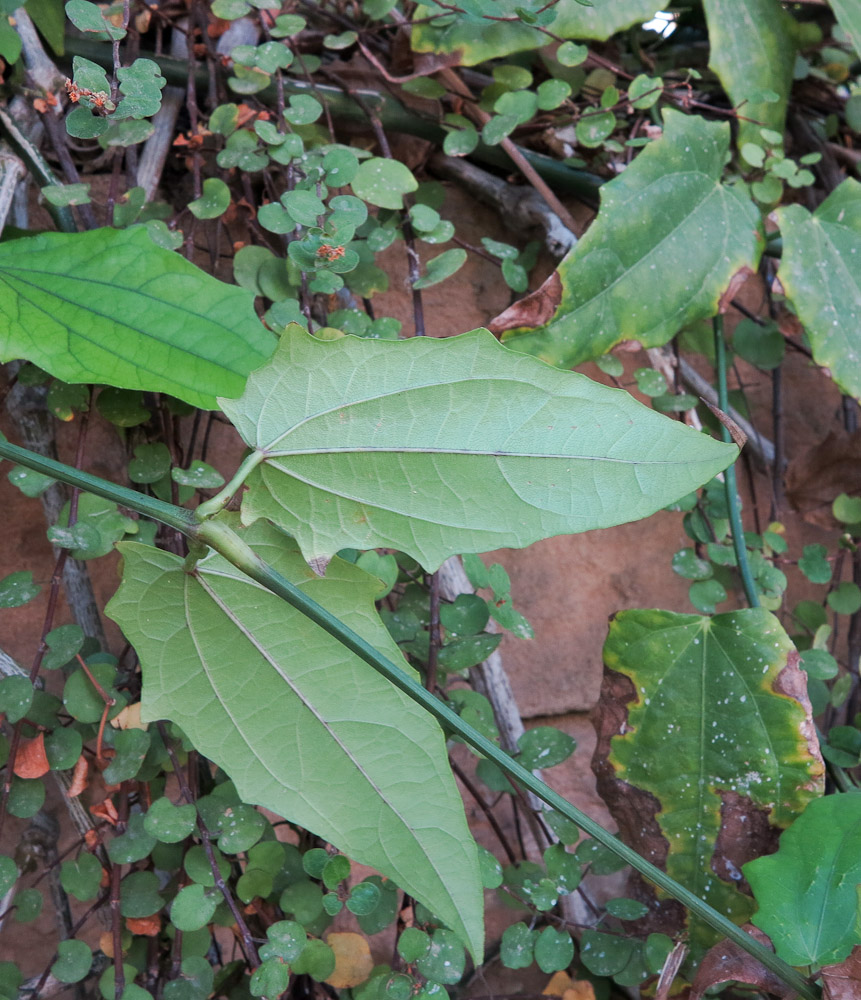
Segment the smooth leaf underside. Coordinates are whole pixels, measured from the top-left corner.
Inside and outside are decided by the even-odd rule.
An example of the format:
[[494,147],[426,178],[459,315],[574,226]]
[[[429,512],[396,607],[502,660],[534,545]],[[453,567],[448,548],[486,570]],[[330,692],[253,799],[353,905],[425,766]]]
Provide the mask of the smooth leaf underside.
[[24,357],[64,381],[104,383],[122,388],[166,392],[199,407],[214,409],[216,396],[236,397],[242,392],[246,375],[270,355],[275,342],[254,313],[251,293],[213,278],[177,254],[156,246],[143,226],[124,230],[101,229],[79,234],[50,233],[0,244],[0,362]]
[[[143,668],[142,718],[174,720],[198,750],[226,771],[245,802],[261,804],[320,836],[357,861],[373,867],[425,904],[469,944],[478,962],[482,953],[483,917],[477,853],[448,764],[443,733],[430,716],[327,633],[213,552],[187,574],[178,556],[135,543],[120,545],[124,558],[123,583],[106,610],[137,649]],[[290,538],[261,521],[243,535],[261,557],[396,663],[403,659],[375,612],[373,598],[378,582],[358,568],[334,559],[324,580],[312,574]]]
[[778,209],[778,220],[783,239],[783,251],[778,277],[808,335],[815,362],[828,369],[841,391],[861,400],[861,183],[851,178],[841,183],[812,215],[799,204]]
[[743,191],[720,183],[728,150],[730,126],[669,110],[664,112],[664,136],[648,145],[621,175],[601,187],[601,210],[585,235],[561,262],[557,270],[562,282],[562,299],[551,322],[534,330],[521,328],[504,333],[503,342],[514,350],[532,354],[553,365],[570,367],[605,354],[622,341],[635,340],[647,347],[665,344],[685,325],[717,313],[721,296],[738,270],[757,267],[762,247],[759,212]]
[[[447,53],[460,52],[461,64],[471,66],[518,51],[535,49],[547,44],[548,36],[523,23],[473,19],[453,18],[450,23],[442,27],[432,23],[420,23],[422,19],[445,12],[432,4],[417,7],[414,16],[416,23],[411,30],[411,44],[415,52]],[[618,31],[650,20],[655,12],[654,0],[603,0],[587,7],[575,0],[560,0],[554,7],[556,16],[548,29],[561,38],[605,40]],[[495,17],[516,17],[516,9],[522,5],[521,0],[494,0],[484,4],[486,11]]]
[[819,966],[842,962],[861,941],[861,929],[857,923],[858,901],[857,887],[861,881],[861,795],[837,793],[814,801],[782,836],[777,853],[750,862],[744,870],[760,907],[752,921],[771,938],[777,954],[791,965],[800,966],[810,965]]
[[453,554],[527,545],[540,538],[609,526],[649,515],[710,479],[733,459],[736,450],[643,407],[628,394],[504,349],[485,329],[442,341],[424,337],[391,343],[351,337],[322,343],[295,326],[286,332],[273,359],[249,378],[245,393],[238,401],[222,401],[222,407],[245,441],[264,459],[248,479],[242,506],[243,521],[269,518],[297,538],[307,560],[323,559],[346,547],[391,547],[408,553],[432,571]]
[[[781,6],[778,0],[745,0],[744,4],[733,0],[704,0],[703,5],[708,25],[710,52],[709,68],[715,72],[732,103],[740,113],[738,144],[748,141],[763,145],[760,129],[765,127],[783,133],[789,93],[792,83],[796,52],[792,31],[793,19]],[[778,100],[771,102],[755,99],[758,91],[771,90],[778,96]]]
[[[651,794],[660,806],[655,818],[665,842],[667,872],[718,910],[741,924],[753,910],[753,900],[738,891],[742,864],[764,847],[756,843],[756,829],[768,836],[768,826],[785,828],[814,796],[821,794],[824,768],[816,746],[804,676],[797,667],[797,653],[776,618],[760,608],[707,617],[654,610],[624,611],[613,619],[603,653],[607,668],[627,677],[634,688],[621,735],[611,737],[609,761],[617,780]],[[712,928],[692,922],[691,938],[700,947],[716,939]],[[602,712],[614,707],[603,703]]]

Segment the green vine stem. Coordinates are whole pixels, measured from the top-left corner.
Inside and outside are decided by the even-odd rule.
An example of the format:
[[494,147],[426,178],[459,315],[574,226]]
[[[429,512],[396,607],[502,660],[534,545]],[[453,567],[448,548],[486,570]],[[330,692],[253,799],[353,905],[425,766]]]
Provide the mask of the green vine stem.
[[[760,607],[760,601],[748,558],[738,499],[735,465],[731,464],[724,472],[724,481],[733,545],[740,574],[748,603],[750,607]],[[727,364],[723,317],[719,314],[713,318],[714,342],[717,376],[718,406],[725,414],[728,409]],[[731,443],[730,429],[721,424],[721,435],[724,442]]]
[[731,921],[604,829],[600,824],[578,809],[458,716],[441,701],[337,618],[278,573],[262,559],[226,523],[211,519],[198,523],[194,513],[154,499],[37,455],[0,438],[0,456],[128,507],[171,526],[220,553],[233,565],[302,613],[433,715],[447,731],[455,733],[481,754],[493,761],[504,773],[563,815],[724,936],[737,944],[806,1000],[820,1000],[820,992],[793,968]]

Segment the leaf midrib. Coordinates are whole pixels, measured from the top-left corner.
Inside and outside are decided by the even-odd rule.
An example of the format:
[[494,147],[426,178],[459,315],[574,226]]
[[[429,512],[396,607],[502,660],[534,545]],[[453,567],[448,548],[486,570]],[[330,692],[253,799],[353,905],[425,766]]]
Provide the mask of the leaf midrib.
[[[692,174],[711,182],[705,196],[701,198],[679,224],[669,231],[630,267],[626,267],[616,278],[594,295],[584,300],[550,325],[568,320],[581,310],[594,303],[599,302],[606,296],[622,281],[626,279],[646,262],[673,236],[677,234],[695,218],[715,197],[719,197],[725,203],[728,193],[724,185],[715,182],[715,178],[699,170],[692,171],[674,171],[672,176],[676,177]],[[645,196],[654,185],[665,180],[667,175],[663,175],[636,191],[639,197]],[[731,227],[725,226],[724,237],[718,252],[713,256],[720,258],[725,252]],[[689,297],[688,302],[703,290],[699,285]],[[713,265],[708,272],[715,270]],[[683,305],[676,312],[682,311]],[[589,254],[583,254],[585,259]]]
[[[69,298],[15,273],[14,269],[0,266],[0,280],[32,307],[63,327],[68,333],[112,354],[129,364],[124,356],[106,346],[107,341],[99,341],[80,332],[55,316],[47,309],[12,285],[11,278],[22,285],[75,309],[79,309],[112,323],[133,333],[144,340],[161,345],[168,349],[180,350],[207,365],[212,365],[228,373],[242,375],[224,363],[205,356],[192,349],[136,327],[118,317]],[[138,295],[161,306],[168,306],[208,325],[217,325],[230,333],[234,340],[238,340],[233,329],[203,314],[193,312],[182,305],[166,301],[154,295],[132,287],[125,287],[119,290]],[[112,283],[91,279],[76,279],[86,285],[99,284],[114,295],[118,290]],[[24,275],[37,274],[57,278],[56,272],[25,270]],[[132,366],[160,375],[164,374],[135,361]],[[264,357],[255,349],[254,353]],[[10,277],[4,277],[5,271]]]
[[[355,768],[390,812],[417,843],[422,844],[422,829],[413,827],[384,793],[326,721],[254,635],[234,613],[230,606],[205,579],[203,572],[194,573],[194,579],[207,595],[225,615],[239,632],[257,651],[289,688],[305,708],[310,712],[332,740],[339,748],[344,756]],[[279,786],[283,786],[283,780],[274,773],[230,715],[235,730],[240,736],[252,755]],[[214,692],[217,688],[193,633],[191,619],[186,598],[186,619],[201,663],[206,671]],[[422,846],[424,857],[435,873],[439,883],[445,890],[450,902],[455,903],[446,888],[445,879]],[[230,714],[225,700],[216,694],[220,705]],[[392,861],[393,867],[400,872],[399,866]]]

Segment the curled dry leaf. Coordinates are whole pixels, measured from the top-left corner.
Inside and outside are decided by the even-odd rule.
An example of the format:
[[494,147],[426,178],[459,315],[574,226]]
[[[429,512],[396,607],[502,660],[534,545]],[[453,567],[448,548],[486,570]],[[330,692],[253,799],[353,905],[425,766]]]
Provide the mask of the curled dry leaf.
[[133,934],[151,937],[155,937],[159,934],[161,927],[161,919],[157,913],[143,918],[126,918],[126,928]]
[[735,444],[742,450],[747,441],[747,436],[740,426],[727,413],[711,403],[706,399],[702,400],[718,421],[727,428]]
[[[797,994],[787,986],[778,977],[746,952],[737,944],[724,940],[711,948],[702,960],[691,988],[689,1000],[699,1000],[710,987],[732,980],[751,985],[771,995],[788,1000]],[[771,948],[771,942],[767,935],[751,924],[745,924],[743,929],[764,946]]]
[[14,773],[18,778],[29,779],[40,778],[51,769],[46,755],[44,743],[44,734],[40,732],[37,736],[22,742],[15,760]]
[[111,799],[108,798],[90,808],[91,814],[95,817],[104,820],[112,826],[116,826],[118,819],[118,813]]
[[337,989],[354,987],[364,982],[370,974],[374,965],[367,939],[362,935],[351,932],[335,932],[327,937],[326,942],[334,952],[336,964],[333,974],[325,981],[331,986]]
[[849,434],[842,431],[830,433],[821,441],[800,454],[789,463],[786,476],[786,495],[791,505],[809,523],[830,530],[838,525],[832,514],[832,502],[837,495],[844,492],[852,496],[861,494],[861,433]]
[[843,962],[822,968],[823,988],[823,1000],[856,1000],[861,994],[861,946],[856,946]]
[[562,283],[557,271],[554,271],[537,290],[523,297],[490,321],[488,328],[497,337],[506,330],[521,328],[533,328],[545,325],[551,320],[560,303],[562,294]]

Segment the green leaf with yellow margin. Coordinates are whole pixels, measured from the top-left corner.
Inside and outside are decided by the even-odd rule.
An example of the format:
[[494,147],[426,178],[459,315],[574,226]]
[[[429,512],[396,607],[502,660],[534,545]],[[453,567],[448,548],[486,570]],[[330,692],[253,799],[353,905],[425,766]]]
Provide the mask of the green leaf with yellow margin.
[[[793,18],[782,7],[778,0],[702,0],[709,32],[710,54],[709,68],[715,72],[734,107],[739,109],[738,147],[747,142],[764,145],[759,129],[765,127],[783,134],[788,98],[792,84],[796,53]],[[771,91],[778,99],[772,102],[756,98],[765,91]]]
[[684,326],[717,313],[721,296],[738,270],[757,267],[763,246],[759,212],[742,188],[720,183],[731,137],[728,124],[666,110],[663,137],[649,144],[622,174],[601,188],[601,210],[585,235],[560,263],[558,270],[562,285],[561,301],[553,318],[544,328],[507,330],[502,339],[505,345],[564,368],[602,356],[622,341],[635,340],[647,347],[664,345]]
[[94,382],[129,389],[165,392],[198,407],[215,409],[217,396],[240,396],[248,372],[265,361],[276,342],[254,313],[252,293],[213,278],[177,254],[155,245],[143,226],[123,230],[105,228],[77,234],[52,233],[0,243],[0,362],[24,358],[66,382]]
[[[653,610],[622,611],[612,621],[604,650],[605,674],[599,731],[615,734],[595,773],[612,776],[608,804],[624,828],[624,806],[629,806],[626,839],[635,840],[656,825],[649,849],[656,858],[666,849],[666,872],[738,924],[748,919],[754,908],[754,900],[738,891],[742,864],[767,848],[768,827],[785,828],[823,789],[824,766],[818,751],[803,674],[798,667],[798,655],[776,617],[762,609],[749,609],[708,617]],[[691,920],[690,935],[695,951],[701,952],[717,938],[706,924]],[[630,818],[634,790],[645,792],[653,806]]]
[[327,558],[343,548],[392,548],[408,553],[432,571],[454,553],[481,552],[504,546],[521,547],[541,538],[616,524],[643,517],[689,493],[729,464],[737,451],[641,405],[628,394],[504,349],[485,329],[446,339],[422,338],[393,342],[347,336],[326,343],[293,326],[285,331],[272,361],[251,375],[242,399],[222,402],[222,408],[260,462],[248,478],[241,508],[244,523],[267,517],[295,537],[308,561]]
[[[420,22],[434,14],[444,15],[445,11],[433,5],[420,5],[415,9],[411,40],[415,52],[448,53],[460,51],[461,65],[471,66],[518,51],[537,49],[547,45],[549,40],[547,35],[519,21],[506,22],[458,16],[452,19],[441,28],[438,23]],[[593,6],[585,6],[577,0],[561,0],[553,6],[556,16],[547,28],[561,38],[605,40],[618,31],[651,20],[656,10],[653,0],[594,0]],[[494,0],[485,7],[495,17],[517,17],[517,8],[523,6],[522,0]]]
[[[361,864],[371,866],[417,898],[460,936],[480,962],[483,945],[483,900],[476,849],[448,763],[443,731],[425,711],[314,623],[212,552],[189,569],[180,557],[148,546],[132,543],[120,545],[124,561],[123,583],[105,611],[118,623],[140,657],[143,672],[142,719],[170,719],[178,724],[200,752],[225,770],[246,802],[262,805],[321,837]],[[308,568],[293,540],[263,521],[242,533],[258,555],[396,663],[403,658],[374,609],[378,581],[354,565],[334,559],[321,579]]]
[[849,177],[835,189],[813,214],[799,204],[778,209],[777,216],[783,239],[783,251],[778,278],[806,330],[816,363],[828,369],[833,379],[844,393],[861,400],[861,183]]

